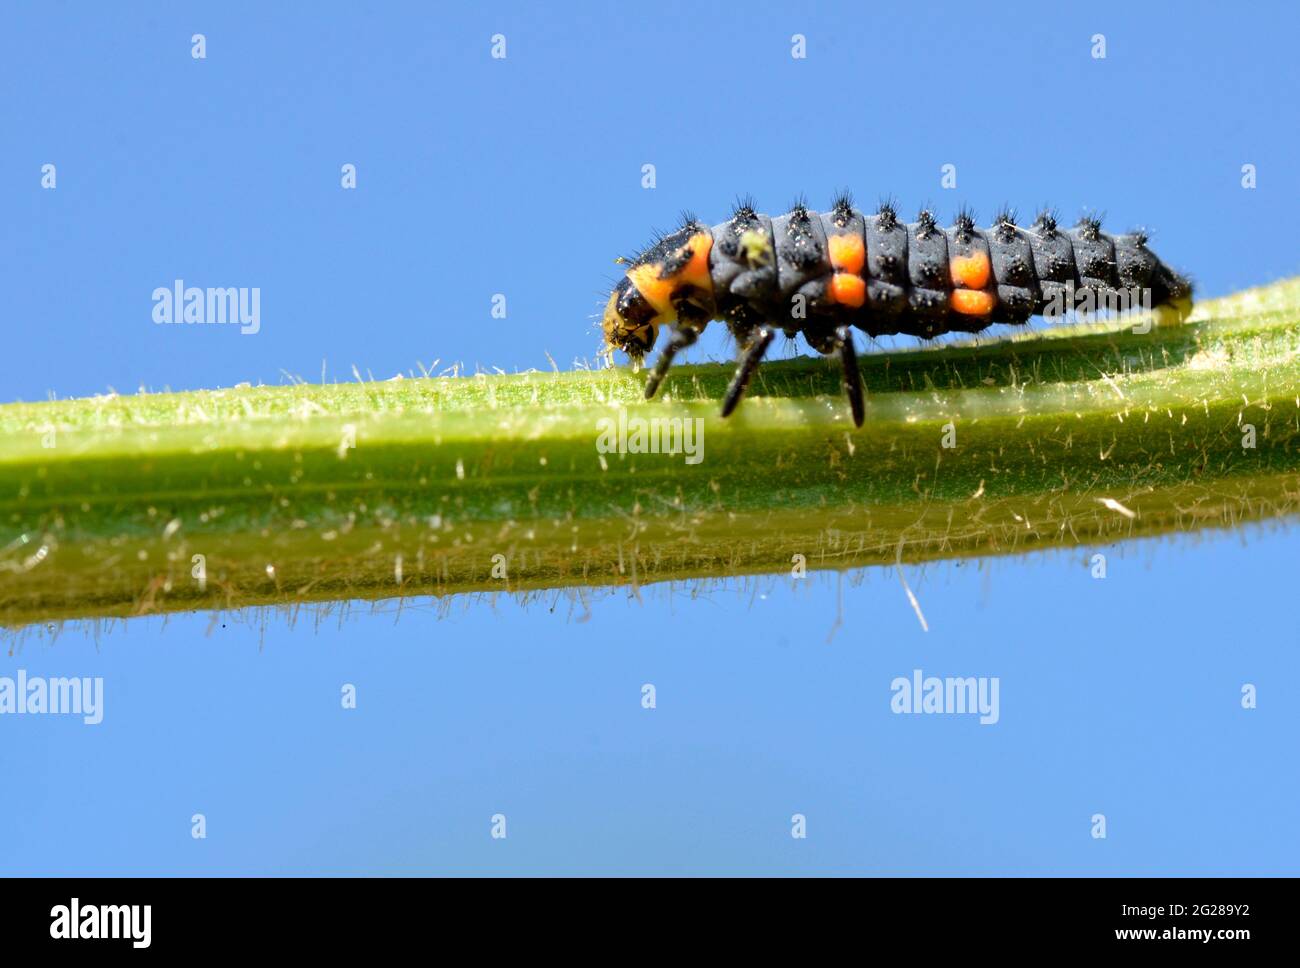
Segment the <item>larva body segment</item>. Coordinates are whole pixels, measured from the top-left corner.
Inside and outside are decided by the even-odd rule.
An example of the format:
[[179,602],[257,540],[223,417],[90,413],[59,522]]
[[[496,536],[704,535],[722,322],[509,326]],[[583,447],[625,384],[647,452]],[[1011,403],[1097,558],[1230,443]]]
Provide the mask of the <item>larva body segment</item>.
[[1064,231],[1046,211],[1025,229],[1006,211],[983,231],[965,211],[946,229],[938,226],[931,212],[922,211],[914,223],[901,223],[891,205],[883,204],[875,215],[863,215],[842,195],[826,213],[816,213],[797,203],[788,213],[769,218],[743,203],[726,222],[710,227],[688,218],[679,229],[658,239],[633,261],[607,302],[603,323],[607,350],[621,349],[638,360],[655,345],[660,326],[669,326],[672,335],[646,385],[647,398],[654,395],[676,352],[692,343],[711,319],[722,319],[736,339],[743,356],[724,405],[724,414],[733,410],[776,330],[799,335],[821,353],[839,353],[853,379],[845,384],[857,424],[863,411],[851,333],[853,327],[873,336],[902,333],[929,339],[947,332],[979,332],[993,323],[1023,324],[1033,315],[1057,316],[1069,310],[1190,305],[1191,285],[1148,250],[1144,234],[1110,235],[1091,217]]
[[1034,273],[1032,247],[1027,235],[1018,229],[1009,213],[1003,213],[987,233],[997,306],[993,321],[1014,324],[1024,323],[1034,314],[1041,291]]

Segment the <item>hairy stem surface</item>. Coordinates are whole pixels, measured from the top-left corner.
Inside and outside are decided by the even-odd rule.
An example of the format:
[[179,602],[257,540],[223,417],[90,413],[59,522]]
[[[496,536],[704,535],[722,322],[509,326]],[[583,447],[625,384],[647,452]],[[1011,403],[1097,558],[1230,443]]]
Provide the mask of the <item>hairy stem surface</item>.
[[[316,601],[650,582],[789,570],[799,554],[811,569],[1003,554],[1236,524],[1297,514],[1300,503],[1300,278],[1199,305],[1187,323],[1136,332],[1132,320],[1048,329],[971,344],[866,354],[860,361],[868,396],[866,426],[853,430],[835,361],[801,358],[766,363],[737,414],[723,421],[717,414],[731,365],[676,366],[653,402],[642,400],[645,374],[620,369],[112,396],[0,407],[0,624]],[[675,417],[694,453],[621,453],[621,429],[659,432]]]

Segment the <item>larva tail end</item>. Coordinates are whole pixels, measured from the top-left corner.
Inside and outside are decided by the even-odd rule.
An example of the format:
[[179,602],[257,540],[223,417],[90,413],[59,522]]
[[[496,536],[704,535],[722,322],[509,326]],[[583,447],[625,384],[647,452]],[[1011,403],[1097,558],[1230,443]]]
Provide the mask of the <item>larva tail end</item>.
[[1186,321],[1193,308],[1193,302],[1190,295],[1172,301],[1152,309],[1152,320],[1156,328],[1168,328],[1180,326]]

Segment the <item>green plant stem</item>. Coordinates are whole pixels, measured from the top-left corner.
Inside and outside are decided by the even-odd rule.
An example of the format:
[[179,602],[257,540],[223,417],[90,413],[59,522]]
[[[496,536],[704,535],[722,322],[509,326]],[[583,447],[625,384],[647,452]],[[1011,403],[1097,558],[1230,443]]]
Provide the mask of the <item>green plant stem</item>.
[[[123,616],[190,609],[609,584],[787,571],[798,554],[814,569],[998,554],[1240,524],[1300,512],[1300,278],[1199,305],[1188,322],[1137,334],[1128,320],[861,357],[869,397],[866,427],[851,427],[835,361],[801,357],[767,363],[735,417],[716,416],[730,365],[678,366],[654,402],[641,399],[645,375],[624,368],[101,397],[0,407],[0,623],[10,626],[69,618]],[[682,454],[601,454],[597,447],[601,418],[617,418],[703,418],[703,460],[691,465]]]

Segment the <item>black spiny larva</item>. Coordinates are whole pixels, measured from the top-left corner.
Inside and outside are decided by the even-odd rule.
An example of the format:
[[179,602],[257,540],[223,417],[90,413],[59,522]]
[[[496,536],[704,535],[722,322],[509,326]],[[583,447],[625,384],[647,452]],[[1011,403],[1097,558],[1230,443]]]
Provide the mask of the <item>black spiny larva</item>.
[[913,223],[902,224],[892,201],[883,201],[873,216],[857,211],[848,192],[840,192],[827,213],[812,212],[801,198],[785,214],[772,217],[757,212],[753,199],[741,196],[727,221],[710,227],[685,214],[680,228],[657,238],[630,266],[611,293],[602,319],[606,346],[640,360],[655,344],[662,325],[671,333],[646,383],[646,398],[653,397],[678,351],[694,343],[709,321],[721,318],[737,341],[742,355],[722,406],[724,417],[734,411],[777,331],[803,336],[816,351],[840,356],[854,424],[862,426],[865,409],[851,329],[857,328],[871,336],[902,333],[929,339],[946,332],[977,332],[994,323],[1024,324],[1032,315],[1056,316],[1072,309],[1174,306],[1182,315],[1191,304],[1191,284],[1148,250],[1146,233],[1106,234],[1099,217],[1086,216],[1072,229],[1061,229],[1055,213],[1044,209],[1027,229],[1018,225],[1014,211],[1003,207],[988,230],[980,230],[972,213],[962,208],[950,228],[940,228],[932,212],[924,208]]

